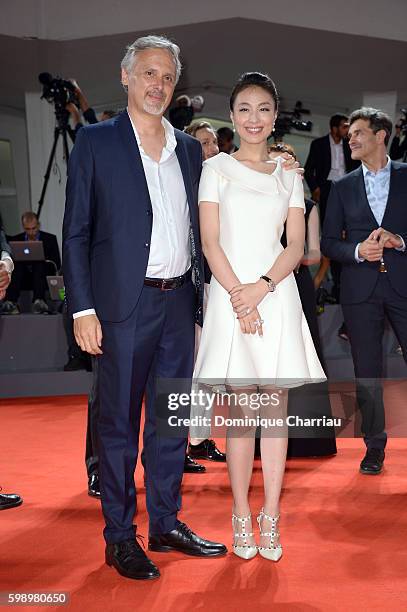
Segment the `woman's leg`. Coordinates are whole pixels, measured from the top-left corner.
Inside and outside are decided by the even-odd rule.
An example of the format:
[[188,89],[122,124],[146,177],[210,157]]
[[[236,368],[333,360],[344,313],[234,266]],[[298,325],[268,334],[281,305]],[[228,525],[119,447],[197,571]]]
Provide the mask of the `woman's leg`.
[[[261,447],[261,459],[265,494],[264,507],[264,513],[269,516],[275,517],[279,515],[279,503],[285,468],[286,460],[288,436],[285,422],[287,411],[288,390],[278,394],[279,400],[279,405],[275,407],[271,405],[262,411],[262,418],[281,418],[284,422],[284,426],[278,429],[268,428],[262,428]],[[262,526],[264,532],[270,532],[271,528],[271,522],[267,519],[263,519]],[[266,547],[270,546],[270,537],[264,536],[260,538],[260,546]],[[274,543],[279,543],[277,538]],[[275,388],[271,393],[275,393]]]
[[[248,494],[253,468],[255,436],[255,431],[256,427],[248,426],[233,425],[227,429],[226,453],[229,476],[233,495],[233,514],[240,518],[250,516],[250,510]],[[228,389],[229,397],[234,399],[229,399],[229,417],[235,420],[244,419],[246,416],[254,418],[255,416],[247,406],[245,401],[240,401],[247,397],[252,391],[239,389],[238,391]],[[246,539],[246,544],[253,546],[255,542],[254,536]],[[252,522],[246,523],[246,532],[252,532]],[[243,538],[238,538],[235,544],[240,545],[244,545]]]

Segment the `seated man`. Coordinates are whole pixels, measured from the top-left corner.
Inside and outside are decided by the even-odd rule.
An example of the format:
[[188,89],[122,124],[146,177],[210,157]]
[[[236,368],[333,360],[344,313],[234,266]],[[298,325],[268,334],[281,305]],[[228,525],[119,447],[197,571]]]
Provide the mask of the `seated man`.
[[42,241],[44,250],[45,261],[15,262],[14,270],[11,281],[6,293],[6,301],[3,305],[2,310],[2,314],[19,314],[19,309],[17,303],[22,289],[29,289],[33,290],[33,301],[32,310],[34,314],[41,314],[48,313],[48,307],[45,301],[45,294],[47,290],[47,283],[46,278],[47,274],[53,275],[61,268],[61,262],[59,249],[56,236],[52,234],[40,230],[40,224],[37,215],[33,212],[29,211],[22,214],[22,224],[24,231],[20,234],[9,238],[10,241]]

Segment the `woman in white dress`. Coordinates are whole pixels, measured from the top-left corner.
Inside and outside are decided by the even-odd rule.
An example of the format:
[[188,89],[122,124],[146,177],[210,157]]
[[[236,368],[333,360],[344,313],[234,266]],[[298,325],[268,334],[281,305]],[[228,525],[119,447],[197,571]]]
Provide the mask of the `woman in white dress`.
[[[304,197],[301,179],[295,171],[282,170],[280,161],[270,159],[267,152],[267,139],[272,132],[278,109],[278,95],[273,81],[266,75],[255,72],[242,75],[232,93],[230,101],[231,117],[240,139],[240,149],[232,156],[222,153],[204,162],[199,192],[201,233],[203,250],[212,273],[207,309],[194,374],[196,383],[223,382],[228,389],[253,390],[273,388],[300,384],[324,377],[301,306],[293,272],[303,255],[305,230],[304,221]],[[265,558],[277,561],[282,553],[278,530],[279,502],[286,457],[287,435],[261,438],[261,450],[265,497],[263,506],[257,519],[260,527],[259,547],[254,536],[248,494],[253,467],[254,427],[251,436],[246,429],[240,436],[228,431],[226,452],[233,497],[232,523],[234,535],[233,552],[244,559],[253,558],[258,552]],[[288,246],[283,250],[280,240],[286,221]],[[285,391],[281,396],[280,415],[284,412]]]

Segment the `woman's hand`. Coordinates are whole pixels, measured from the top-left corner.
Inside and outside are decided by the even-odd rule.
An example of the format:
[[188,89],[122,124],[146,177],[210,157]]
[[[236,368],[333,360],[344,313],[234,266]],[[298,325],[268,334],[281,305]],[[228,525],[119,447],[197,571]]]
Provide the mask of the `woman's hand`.
[[256,307],[251,313],[243,317],[239,318],[239,321],[242,333],[246,334],[250,334],[255,335],[256,331],[261,338],[263,335],[263,322]]
[[260,279],[256,283],[241,284],[237,285],[231,289],[229,293],[231,297],[230,300],[234,311],[239,319],[248,315],[254,311],[262,300],[268,293],[268,288],[267,284],[264,280]]

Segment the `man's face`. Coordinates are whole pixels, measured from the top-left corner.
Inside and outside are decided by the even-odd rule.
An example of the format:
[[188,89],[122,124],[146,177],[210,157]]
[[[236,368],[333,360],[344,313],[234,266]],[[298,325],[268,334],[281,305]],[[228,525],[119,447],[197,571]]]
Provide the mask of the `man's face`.
[[197,130],[195,136],[200,142],[202,146],[203,159],[204,161],[218,154],[219,152],[218,142],[216,134],[210,129],[205,127]]
[[348,135],[349,127],[349,121],[345,120],[341,120],[340,124],[339,125],[336,129],[337,130],[337,134],[341,139],[345,139]]
[[35,219],[31,219],[29,220],[24,220],[23,223],[23,228],[25,232],[27,235],[28,239],[32,241],[37,239],[37,234],[39,230],[39,222]]
[[147,49],[139,52],[136,57],[130,75],[122,69],[122,84],[128,86],[128,96],[129,104],[134,107],[137,111],[147,113],[151,115],[162,116],[171,101],[176,83],[176,70],[173,58],[169,51],[165,49]]
[[340,122],[339,126],[335,126],[331,128],[331,133],[333,137],[341,139],[346,139],[348,134],[349,128],[349,122],[344,119]]
[[219,151],[229,154],[233,152],[234,148],[234,144],[233,139],[226,138],[219,138],[218,136],[218,145]]
[[358,119],[350,126],[348,135],[350,148],[352,153],[352,159],[357,160],[364,160],[376,154],[378,150],[383,147],[386,134],[384,130],[380,130],[375,134],[371,128],[369,120]]

